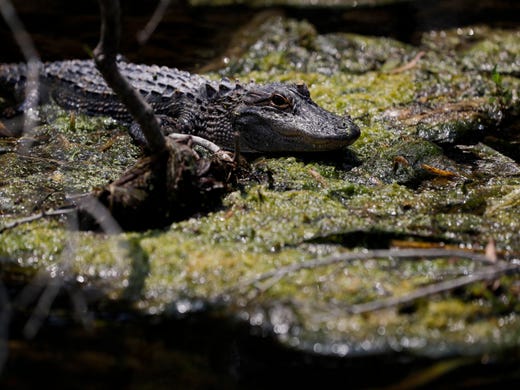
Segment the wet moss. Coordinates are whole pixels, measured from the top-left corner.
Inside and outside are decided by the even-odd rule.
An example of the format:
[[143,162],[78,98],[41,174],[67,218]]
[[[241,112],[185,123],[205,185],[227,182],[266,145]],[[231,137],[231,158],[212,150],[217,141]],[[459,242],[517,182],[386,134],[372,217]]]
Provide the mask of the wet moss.
[[1,254],[4,258],[9,259],[28,266],[34,265],[39,268],[44,264],[49,264],[56,260],[63,250],[66,235],[66,231],[59,228],[61,224],[51,221],[42,221],[38,223],[21,226],[11,231],[7,234],[0,235],[1,249]]
[[[347,150],[325,156],[280,156],[250,157],[253,169],[269,179],[246,182],[225,198],[223,208],[199,217],[172,224],[169,229],[109,236],[97,233],[67,230],[65,221],[45,219],[4,231],[0,236],[0,255],[52,273],[58,263],[62,274],[107,292],[112,299],[128,299],[138,310],[155,315],[196,310],[196,300],[225,302],[225,313],[273,333],[286,346],[319,353],[339,355],[385,351],[409,351],[424,355],[479,354],[518,346],[518,276],[505,276],[492,283],[479,283],[451,292],[363,315],[348,314],[347,307],[369,301],[405,295],[422,286],[479,271],[482,265],[470,260],[440,259],[405,261],[375,258],[294,271],[277,279],[253,280],[260,275],[316,257],[404,245],[451,246],[480,250],[492,239],[500,255],[513,259],[520,250],[520,169],[516,159],[486,144],[486,136],[504,137],[500,125],[517,121],[518,95],[497,102],[497,86],[489,67],[494,60],[503,74],[502,87],[514,91],[519,82],[515,68],[507,62],[520,51],[513,39],[517,33],[504,31],[473,35],[451,31],[424,34],[420,48],[388,39],[341,34],[319,35],[309,23],[277,18],[263,26],[249,51],[220,73],[260,81],[303,81],[309,84],[312,96],[321,105],[334,112],[351,115],[363,130],[360,139]],[[57,207],[65,201],[66,194],[88,191],[114,178],[134,161],[139,152],[112,122],[78,116],[73,126],[69,115],[54,108],[48,112],[48,124],[36,128],[32,139],[21,140],[0,156],[6,177],[0,187],[0,211],[8,222],[42,208]]]
[[139,151],[130,141],[129,136],[110,119],[90,118],[81,115],[73,116],[55,107],[43,107],[41,116],[53,122],[36,127],[30,136],[26,136],[17,140],[9,151],[0,155],[0,162],[9,180],[1,183],[0,190],[0,213],[7,215],[19,215],[38,211],[42,209],[57,208],[66,204],[66,195],[85,193],[116,178],[138,157]]

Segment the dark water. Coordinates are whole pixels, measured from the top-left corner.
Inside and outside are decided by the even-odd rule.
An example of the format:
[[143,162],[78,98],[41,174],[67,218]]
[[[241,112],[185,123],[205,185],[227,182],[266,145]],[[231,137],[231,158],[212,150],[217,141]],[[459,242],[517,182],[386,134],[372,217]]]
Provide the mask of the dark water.
[[[230,44],[236,43],[242,31],[254,28],[254,20],[262,21],[262,14],[280,13],[286,16],[310,21],[320,33],[343,31],[371,35],[387,36],[414,44],[422,31],[483,23],[504,28],[520,26],[520,2],[503,0],[459,1],[441,0],[401,1],[377,7],[333,8],[297,8],[293,7],[251,8],[245,6],[207,7],[189,8],[181,2],[173,1],[161,24],[146,45],[137,44],[136,35],[146,24],[153,12],[156,2],[132,0],[122,2],[123,12],[123,29],[121,50],[130,61],[173,66],[188,70],[194,70],[206,66],[230,49]],[[38,1],[16,0],[14,4],[22,20],[29,31],[43,60],[57,60],[67,58],[87,58],[97,42],[99,34],[98,3],[94,0],[82,1],[50,0]],[[0,24],[0,40],[2,47],[0,54],[0,62],[10,62],[23,60],[20,51],[14,42],[10,32],[2,20]]]

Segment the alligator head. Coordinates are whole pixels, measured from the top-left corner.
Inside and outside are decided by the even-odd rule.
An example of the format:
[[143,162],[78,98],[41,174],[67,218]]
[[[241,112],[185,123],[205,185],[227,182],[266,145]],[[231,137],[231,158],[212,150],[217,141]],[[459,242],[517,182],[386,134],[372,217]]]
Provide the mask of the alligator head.
[[[303,84],[294,84],[273,83],[264,85],[252,84],[236,87],[241,98],[235,100],[239,102],[231,109],[233,129],[240,137],[240,150],[247,152],[301,152],[338,150],[354,142],[360,135],[359,127],[348,117],[342,117],[334,114],[318,106],[311,98],[307,87]],[[231,92],[228,96],[235,94]]]

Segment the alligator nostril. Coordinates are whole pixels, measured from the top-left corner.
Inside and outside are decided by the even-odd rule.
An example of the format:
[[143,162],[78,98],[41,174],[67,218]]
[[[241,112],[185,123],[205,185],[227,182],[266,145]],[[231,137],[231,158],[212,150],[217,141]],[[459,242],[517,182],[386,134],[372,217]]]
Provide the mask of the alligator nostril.
[[351,135],[353,139],[356,139],[360,136],[361,132],[360,128],[355,124],[353,122],[350,127]]

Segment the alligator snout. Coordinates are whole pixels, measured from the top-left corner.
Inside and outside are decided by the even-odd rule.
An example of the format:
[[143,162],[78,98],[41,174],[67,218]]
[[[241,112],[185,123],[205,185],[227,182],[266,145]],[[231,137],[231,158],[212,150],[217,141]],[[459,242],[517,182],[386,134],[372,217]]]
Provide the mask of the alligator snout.
[[349,136],[350,140],[351,138],[351,143],[358,139],[361,133],[361,131],[359,127],[354,123],[350,117],[351,116],[344,116],[342,122],[342,128],[348,130]]

